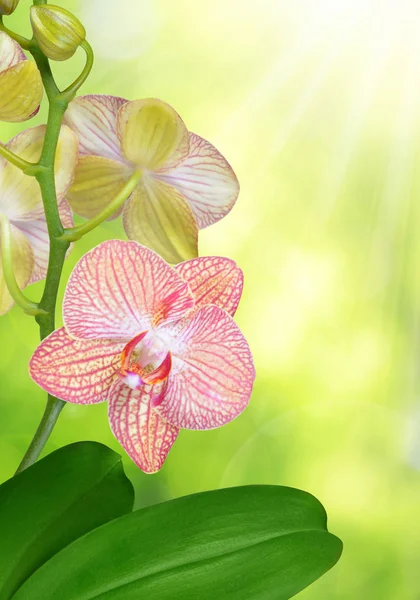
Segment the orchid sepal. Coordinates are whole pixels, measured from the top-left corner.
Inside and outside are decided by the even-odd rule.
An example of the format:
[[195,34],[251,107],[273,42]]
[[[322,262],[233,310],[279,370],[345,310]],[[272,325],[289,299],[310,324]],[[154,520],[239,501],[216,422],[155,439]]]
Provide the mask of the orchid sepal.
[[43,94],[43,87],[40,73],[35,62],[28,60],[18,42],[6,32],[4,26],[0,26],[0,120],[8,122],[23,122],[35,116],[39,110]]

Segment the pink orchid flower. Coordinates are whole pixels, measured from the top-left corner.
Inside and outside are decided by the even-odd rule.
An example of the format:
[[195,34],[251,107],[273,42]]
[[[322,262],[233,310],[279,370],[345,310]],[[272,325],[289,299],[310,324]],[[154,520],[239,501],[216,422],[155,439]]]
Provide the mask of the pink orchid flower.
[[52,395],[74,404],[91,404],[108,400],[111,429],[132,460],[145,472],[152,473],[160,469],[181,428],[190,429],[211,429],[224,425],[239,415],[248,404],[255,376],[251,352],[244,337],[232,318],[241,296],[243,281],[242,271],[229,259],[217,257],[196,258],[173,268],[151,250],[135,242],[112,240],[101,244],[84,256],[75,267],[68,284],[63,305],[64,326],[45,339],[36,350],[30,362],[30,373],[35,382]]
[[194,133],[189,133],[182,119],[168,104],[156,99],[129,101],[113,96],[90,95],[74,99],[65,115],[64,121],[78,135],[80,143],[80,156],[74,182],[67,199],[75,213],[86,218],[92,218],[110,202],[136,172],[141,174],[138,185],[123,207],[123,223],[127,236],[153,249],[167,261],[174,264],[198,256],[198,230],[217,222],[231,210],[238,196],[239,184],[231,167],[214,146]]
[[[50,245],[40,188],[35,178],[24,173],[4,158],[0,156],[0,217],[9,221],[11,229],[11,235],[13,259],[13,268],[17,283],[21,289],[32,283],[44,278],[47,272]],[[60,214],[64,227],[73,226],[73,217],[69,206],[64,197],[71,184],[77,159],[78,149],[78,141],[76,136],[68,127],[63,126],[60,133],[55,164],[55,181]],[[25,130],[8,142],[6,147],[26,160],[36,162],[40,157],[45,135],[45,125]],[[14,302],[7,289],[0,260],[0,316],[12,308]]]
[[43,88],[40,74],[35,63],[27,59],[19,44],[3,32],[0,32],[0,121],[19,122],[29,119],[38,112],[43,93]]

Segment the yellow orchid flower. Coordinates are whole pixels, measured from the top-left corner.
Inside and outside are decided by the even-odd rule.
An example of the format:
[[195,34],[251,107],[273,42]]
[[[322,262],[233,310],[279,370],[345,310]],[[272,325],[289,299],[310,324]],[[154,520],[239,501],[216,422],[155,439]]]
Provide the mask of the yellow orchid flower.
[[[49,254],[49,240],[46,221],[39,185],[35,178],[24,173],[5,159],[0,156],[0,214],[2,222],[10,224],[13,270],[18,285],[22,290],[29,284],[42,279],[46,276]],[[55,163],[57,197],[62,221],[65,227],[72,227],[72,213],[64,197],[71,184],[77,159],[78,143],[77,137],[68,127],[63,126],[60,134]],[[34,162],[39,160],[45,135],[45,125],[25,130],[7,143],[6,147],[26,160]],[[12,307],[14,303],[5,283],[2,265],[0,260],[0,315],[4,314]]]
[[141,173],[139,182],[121,210],[114,214],[114,218],[123,212],[123,224],[128,237],[145,245],[157,252],[169,263],[176,263],[196,257],[198,253],[198,230],[218,221],[230,211],[238,196],[239,186],[236,176],[227,161],[210,143],[188,130],[179,115],[168,104],[156,99],[130,101],[111,96],[92,95],[78,98],[71,103],[63,121],[78,135],[80,155],[73,185],[67,197],[74,212],[86,218],[93,218],[109,204],[136,171]]
[[12,39],[4,32],[0,32],[0,121],[15,122],[25,121],[33,116],[38,112],[43,93],[43,88],[40,74],[36,65],[33,61],[28,60],[17,42]]

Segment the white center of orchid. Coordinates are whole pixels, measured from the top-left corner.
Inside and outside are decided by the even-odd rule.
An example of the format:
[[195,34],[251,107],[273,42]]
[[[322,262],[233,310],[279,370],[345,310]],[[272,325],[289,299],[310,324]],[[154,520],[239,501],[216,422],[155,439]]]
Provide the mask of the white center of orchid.
[[143,383],[141,378],[138,374],[131,372],[129,372],[123,379],[124,383],[133,390],[134,390],[140,387]]
[[152,330],[147,333],[147,335],[140,342],[134,351],[134,355],[136,358],[136,362],[143,368],[152,367],[150,368],[155,368],[161,364],[166,355],[168,350],[163,340]]
[[156,384],[165,380],[171,371],[172,361],[171,353],[167,350],[167,346],[157,333],[152,330],[150,331],[141,333],[130,341],[125,347],[122,353],[122,363],[120,376],[126,385],[133,390],[137,389],[146,384]]

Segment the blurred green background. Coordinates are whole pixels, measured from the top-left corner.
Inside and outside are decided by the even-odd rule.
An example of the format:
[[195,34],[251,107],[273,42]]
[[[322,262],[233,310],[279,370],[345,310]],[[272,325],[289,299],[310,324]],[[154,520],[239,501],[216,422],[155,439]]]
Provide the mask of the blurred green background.
[[[306,489],[318,497],[328,510],[330,529],[345,541],[343,559],[330,573],[298,596],[304,600],[419,600],[420,512],[420,276],[419,267],[420,189],[419,157],[420,101],[420,18],[415,0],[245,0],[80,0],[60,2],[83,19],[96,52],[96,66],[83,91],[135,98],[157,96],[173,105],[193,131],[212,141],[231,162],[243,187],[236,207],[226,219],[201,233],[201,253],[232,256],[245,271],[246,285],[237,320],[254,350],[258,377],[249,409],[230,425],[211,432],[183,432],[159,475],[145,476],[125,457],[126,469],[135,486],[138,506],[211,488],[253,483],[282,484]],[[34,322],[16,309],[0,320],[1,359],[0,481],[11,476],[32,436],[45,404],[44,393],[30,381],[26,366],[39,336]],[[66,407],[46,450],[78,440],[94,439],[119,449],[110,432],[104,405],[89,407]],[[106,225],[77,244],[66,264],[66,278],[79,257],[95,244],[110,237],[124,237],[121,222]],[[83,53],[68,64],[55,64],[55,72],[63,85],[75,76],[83,63]],[[28,0],[22,0],[18,12],[7,22],[27,33]],[[24,127],[0,124],[1,141],[6,141]],[[26,291],[33,300],[40,297],[40,283]],[[32,124],[45,120],[45,108]]]

